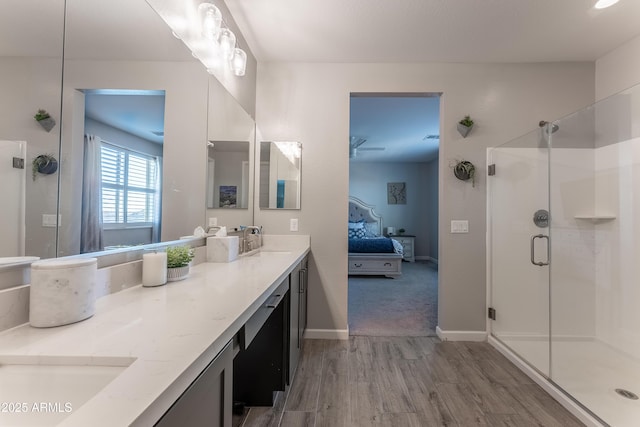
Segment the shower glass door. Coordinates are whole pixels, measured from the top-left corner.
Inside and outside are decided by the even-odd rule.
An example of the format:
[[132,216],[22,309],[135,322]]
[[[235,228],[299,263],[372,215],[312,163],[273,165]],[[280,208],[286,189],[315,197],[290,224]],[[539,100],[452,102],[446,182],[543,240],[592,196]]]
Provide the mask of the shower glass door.
[[549,227],[543,220],[548,219],[549,201],[549,166],[550,156],[549,143],[551,127],[547,125],[508,143],[490,150],[488,154],[488,164],[495,164],[495,174],[488,177],[489,209],[490,280],[492,284],[490,296],[490,307],[495,310],[495,320],[491,320],[490,333],[523,359],[544,376],[549,376],[550,345],[549,336],[550,329],[549,302],[550,289],[549,260]]

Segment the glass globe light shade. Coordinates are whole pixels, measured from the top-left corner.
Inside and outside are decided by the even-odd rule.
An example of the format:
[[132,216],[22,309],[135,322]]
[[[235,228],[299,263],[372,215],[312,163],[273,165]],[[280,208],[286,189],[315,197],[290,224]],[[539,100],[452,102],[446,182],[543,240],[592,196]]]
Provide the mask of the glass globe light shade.
[[239,48],[234,48],[234,54],[231,60],[231,66],[233,73],[237,76],[244,76],[246,69],[247,55],[245,51]]
[[225,58],[231,60],[233,56],[236,43],[236,36],[231,30],[227,28],[223,28],[220,32],[219,39],[219,43],[223,54]]
[[220,10],[214,5],[208,2],[204,2],[199,5],[198,10],[202,35],[206,38],[212,40],[216,39],[220,30],[222,21],[222,16]]

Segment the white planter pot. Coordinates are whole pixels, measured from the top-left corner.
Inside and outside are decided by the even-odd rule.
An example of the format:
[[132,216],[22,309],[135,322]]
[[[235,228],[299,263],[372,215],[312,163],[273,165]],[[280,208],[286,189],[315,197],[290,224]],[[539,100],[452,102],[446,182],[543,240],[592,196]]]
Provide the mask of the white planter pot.
[[463,138],[467,138],[466,137],[472,129],[473,127],[473,125],[468,127],[468,126],[463,125],[460,123],[457,124],[457,129],[460,134],[461,134]]
[[190,268],[189,264],[188,265],[183,267],[169,268],[167,270],[167,282],[177,281],[185,279],[189,274]]

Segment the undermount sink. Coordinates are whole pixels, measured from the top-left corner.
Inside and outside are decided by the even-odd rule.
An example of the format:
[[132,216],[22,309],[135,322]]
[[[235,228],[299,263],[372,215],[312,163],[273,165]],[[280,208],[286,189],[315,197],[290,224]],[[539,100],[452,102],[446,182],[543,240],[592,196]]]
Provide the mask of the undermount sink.
[[29,426],[56,425],[81,407],[134,362],[136,358],[124,357],[106,357],[102,358],[90,357],[24,356],[0,356],[0,404],[7,405],[0,408],[0,425]]

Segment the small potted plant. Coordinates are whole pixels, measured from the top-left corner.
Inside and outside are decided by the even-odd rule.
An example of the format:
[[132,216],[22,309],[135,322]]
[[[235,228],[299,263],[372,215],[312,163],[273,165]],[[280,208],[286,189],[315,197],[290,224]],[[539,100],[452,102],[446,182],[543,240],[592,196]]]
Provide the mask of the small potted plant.
[[45,109],[39,109],[33,118],[48,132],[52,130],[56,123],[55,121]]
[[459,121],[457,125],[457,129],[464,139],[467,136],[472,129],[474,124],[474,122],[470,117],[470,115],[465,115],[463,119]]
[[398,233],[399,235],[403,235],[404,234],[406,230],[404,228],[400,228],[399,230],[398,228]]
[[34,182],[38,173],[48,175],[52,174],[56,172],[58,168],[58,163],[56,159],[53,155],[49,154],[42,154],[35,157],[32,162],[32,177]]
[[466,160],[458,160],[453,164],[454,175],[460,180],[465,181],[472,180],[472,186],[475,187],[475,166],[470,162]]
[[167,282],[176,281],[184,279],[188,276],[190,268],[190,263],[194,257],[194,250],[187,246],[167,247]]

